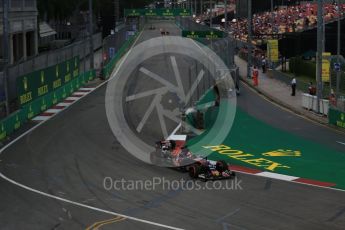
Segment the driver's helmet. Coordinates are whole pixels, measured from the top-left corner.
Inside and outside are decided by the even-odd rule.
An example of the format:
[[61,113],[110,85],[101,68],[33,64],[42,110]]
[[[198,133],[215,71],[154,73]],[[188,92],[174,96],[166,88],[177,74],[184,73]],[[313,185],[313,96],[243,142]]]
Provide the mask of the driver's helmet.
[[207,167],[208,165],[209,169],[214,170],[216,169],[216,166],[209,161],[207,161]]

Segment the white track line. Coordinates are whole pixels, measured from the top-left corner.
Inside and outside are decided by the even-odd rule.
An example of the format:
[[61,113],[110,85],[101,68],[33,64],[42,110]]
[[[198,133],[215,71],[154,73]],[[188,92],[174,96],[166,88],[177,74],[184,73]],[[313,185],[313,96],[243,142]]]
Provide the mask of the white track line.
[[40,191],[29,187],[19,183],[7,177],[1,173],[0,172],[0,177],[13,184],[24,189],[41,195],[47,197],[51,198],[67,203],[77,206],[90,209],[96,211],[116,216],[118,216],[131,220],[143,223],[160,227],[168,229],[177,230],[182,230],[184,229],[173,227],[168,225],[160,224],[155,222],[149,221],[142,219],[125,215],[118,213],[90,206],[59,197]]
[[[80,203],[69,200],[56,196],[34,189],[27,186],[19,183],[11,179],[0,173],[0,177],[9,182],[15,185],[27,190],[38,194],[47,197],[64,202],[72,204],[77,206],[104,213],[112,215],[120,216],[131,220],[143,223],[168,229],[177,230],[183,230],[182,228],[178,228],[167,225],[165,225],[150,221],[117,213],[90,206]],[[106,84],[115,77],[119,70],[137,42],[143,32],[143,30],[139,35],[136,40],[133,44],[132,47],[122,59],[120,63],[117,67],[113,72],[111,77],[107,80],[101,84],[96,87],[90,90],[94,91]],[[0,151],[0,155],[8,148],[27,135],[47,122],[49,120],[44,120],[46,121],[41,122],[24,133],[12,141],[7,145],[3,147]],[[78,100],[72,103],[60,103],[56,106],[67,106],[68,109],[71,104],[73,104],[78,102],[82,100]],[[87,90],[90,88],[83,88],[82,89]]]
[[262,173],[257,173],[256,175],[268,178],[276,179],[281,180],[288,181],[292,181],[300,178],[298,177],[290,176],[276,173],[266,172],[260,172]]
[[[285,181],[287,182],[296,184],[300,184],[306,186],[316,187],[316,188],[332,190],[340,192],[345,192],[345,190],[339,189],[337,188],[327,187],[311,184],[307,184],[302,182],[294,181]],[[237,170],[233,170],[233,171],[243,174],[253,176],[260,177],[264,177],[266,176],[258,175],[258,173],[255,174],[247,172]],[[273,178],[272,179],[280,180],[282,179]],[[231,165],[230,166],[231,168]]]

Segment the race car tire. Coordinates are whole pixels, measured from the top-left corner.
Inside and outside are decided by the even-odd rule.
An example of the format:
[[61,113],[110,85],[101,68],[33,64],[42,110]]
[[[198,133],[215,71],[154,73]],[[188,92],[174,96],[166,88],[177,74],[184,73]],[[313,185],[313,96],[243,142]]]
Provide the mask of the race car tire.
[[162,147],[162,145],[161,141],[157,141],[155,144],[156,149],[161,149]]
[[223,172],[227,170],[228,170],[228,165],[225,161],[221,160],[219,161],[217,161],[216,164],[216,168],[219,172]]
[[200,171],[200,167],[197,165],[193,165],[189,167],[189,175],[193,178],[198,178]]
[[209,168],[206,166],[202,164],[199,166],[199,175],[201,173],[206,174],[210,172]]
[[193,160],[189,159],[190,158],[186,158],[182,160],[181,164],[182,166],[180,168],[182,172],[188,172],[191,164],[193,163]]

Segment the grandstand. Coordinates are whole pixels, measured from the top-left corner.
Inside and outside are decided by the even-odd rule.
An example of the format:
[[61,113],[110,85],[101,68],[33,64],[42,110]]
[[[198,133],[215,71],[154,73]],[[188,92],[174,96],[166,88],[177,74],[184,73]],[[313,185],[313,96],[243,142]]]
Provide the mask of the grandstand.
[[[277,9],[272,12],[269,11],[253,15],[253,34],[259,36],[260,34],[262,39],[269,38],[268,34],[280,34],[298,32],[302,32],[309,29],[316,27],[317,23],[317,7],[316,3],[309,3],[307,2],[302,4],[298,5],[289,6],[282,8]],[[247,39],[247,18],[243,18],[238,20],[230,22],[230,26],[232,34],[236,39],[246,41]],[[326,23],[330,23],[338,18],[337,5],[328,3],[324,5],[324,19]],[[341,12],[341,18],[345,17],[345,4],[340,4]]]
[[[271,0],[252,0],[252,13],[260,13],[264,12],[271,11]],[[236,16],[239,18],[246,18],[248,15],[248,1],[246,0],[236,0]],[[273,7],[276,8],[282,6],[292,6],[302,4],[309,2],[317,2],[314,0],[303,0],[305,1],[297,0],[273,0]],[[324,3],[332,3],[335,1],[333,0],[324,0]],[[341,3],[345,3],[345,0],[340,0]]]
[[[317,7],[317,3],[309,1],[310,2],[303,2],[299,4],[281,7],[281,6],[275,8],[273,12],[269,11],[263,12],[253,14],[253,44],[260,45],[264,44],[265,40],[275,38],[279,38],[284,45],[280,47],[285,47],[285,50],[279,50],[286,56],[293,56],[309,50],[315,50],[316,44]],[[324,19],[327,26],[326,36],[327,48],[331,51],[335,51],[334,41],[335,39],[336,24],[334,23],[338,17],[337,4],[327,3],[324,6]],[[241,41],[247,41],[248,34],[247,31],[247,18],[240,18],[240,19],[229,22],[230,31],[234,38]],[[345,15],[345,2],[340,5],[341,18],[344,19]],[[299,47],[295,47],[297,43]],[[343,33],[345,28],[344,27],[342,31]]]
[[[271,11],[271,0],[252,0],[253,8],[253,43],[258,47],[266,50],[266,43],[267,39],[278,39],[280,52],[283,56],[288,57],[299,55],[312,50],[315,54],[316,46],[317,7],[317,1],[279,0],[273,0],[274,11]],[[245,46],[248,34],[247,27],[247,0],[237,0],[228,5],[228,28],[231,34],[236,40],[241,42]],[[324,0],[324,16],[326,27],[326,48],[328,52],[336,53],[337,27],[337,23],[338,13],[337,6],[334,0]],[[222,20],[224,17],[224,9],[219,9],[213,13],[213,25],[223,25]],[[341,35],[344,38],[345,32],[345,0],[340,0],[340,8],[342,24]],[[197,20],[209,24],[209,14],[198,15]],[[345,56],[345,45],[341,49],[341,54]]]

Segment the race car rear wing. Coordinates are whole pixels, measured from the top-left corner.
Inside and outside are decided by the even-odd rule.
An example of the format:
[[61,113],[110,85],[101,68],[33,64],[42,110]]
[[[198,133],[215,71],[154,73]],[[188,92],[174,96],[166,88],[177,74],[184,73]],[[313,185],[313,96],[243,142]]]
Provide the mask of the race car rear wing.
[[168,137],[167,140],[184,141],[188,140],[187,139],[187,135],[172,135]]

